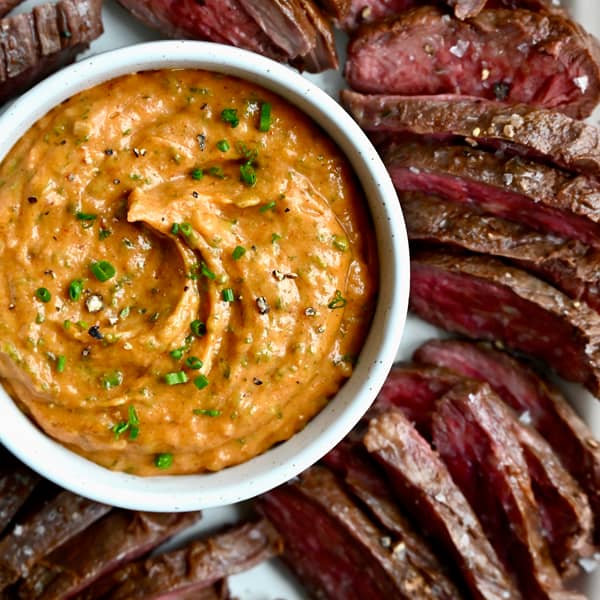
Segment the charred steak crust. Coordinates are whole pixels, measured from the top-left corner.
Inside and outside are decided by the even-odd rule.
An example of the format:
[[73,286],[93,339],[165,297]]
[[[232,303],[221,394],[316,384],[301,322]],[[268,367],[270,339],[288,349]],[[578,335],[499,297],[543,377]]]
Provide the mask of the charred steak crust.
[[339,63],[333,29],[330,23],[313,0],[299,0],[300,3],[316,32],[315,46],[309,52],[295,60],[291,63],[301,71],[305,70],[312,73],[315,73],[330,69],[338,69]]
[[[320,465],[303,472],[298,481],[268,493],[259,503],[260,510],[273,522],[285,539],[285,561],[305,580],[316,597],[336,599],[369,598],[427,599],[444,597],[435,592],[417,568],[406,558],[404,541],[373,524],[351,499],[331,471]],[[318,531],[308,533],[305,528],[301,533],[296,527],[302,522],[312,522]],[[315,539],[320,539],[319,551],[311,556],[306,556],[307,545],[314,548]],[[293,514],[300,521],[294,526],[289,522]],[[300,518],[300,513],[305,517],[315,514],[315,518],[308,521]]]
[[22,523],[16,523],[10,532],[0,539],[0,591],[18,580],[21,576],[26,576],[33,565],[53,550],[66,542],[110,511],[111,507],[91,501],[67,491],[60,491],[56,497],[49,501]]
[[469,382],[455,387],[439,401],[432,421],[433,443],[456,482],[479,517],[484,530],[502,561],[518,577],[524,597],[533,599],[552,598],[552,593],[562,590],[562,582],[551,560],[548,548],[541,534],[541,525],[525,459],[513,431],[510,414],[486,383]]
[[569,239],[575,239],[596,247],[600,247],[600,183],[593,178],[582,176],[572,177],[560,170],[517,157],[507,158],[478,149],[451,145],[438,147],[425,143],[405,143],[395,142],[383,149],[384,162],[398,191],[418,191],[440,195],[449,200],[471,205],[482,211]]
[[552,163],[571,171],[600,176],[600,129],[559,112],[522,104],[507,104],[493,100],[449,94],[429,96],[405,96],[378,94],[369,95],[342,89],[341,98],[344,105],[363,129],[369,132],[406,133],[421,135],[451,135],[469,139],[481,145]]
[[0,534],[4,533],[5,528],[7,527],[19,509],[29,497],[39,480],[39,476],[15,459],[0,446]]
[[453,481],[446,467],[439,457],[399,410],[380,414],[371,421],[365,440],[365,447],[384,467],[396,492],[397,499],[414,518],[420,527],[446,550],[460,569],[473,597],[478,599],[521,598],[520,593],[513,584],[484,533],[478,520],[462,493]]
[[36,564],[19,586],[19,597],[25,600],[65,600],[74,596],[102,576],[147,553],[173,535],[195,523],[200,517],[202,513],[153,513],[113,510],[107,515],[46,556],[42,562]]
[[156,556],[131,562],[101,578],[78,595],[79,600],[94,600],[108,597],[112,600],[155,600],[196,592],[201,599],[201,592],[224,577],[247,569],[280,553],[282,549],[281,538],[270,523],[263,519],[257,522],[240,525],[205,540],[197,540],[180,549]]
[[574,302],[546,283],[525,272],[488,257],[473,255],[461,255],[431,250],[414,252],[411,262],[411,281],[410,304],[412,310],[425,319],[448,330],[473,338],[502,341],[507,346],[544,360],[566,379],[582,383],[597,397],[600,393],[600,315],[583,303]]
[[406,10],[414,7],[419,4],[419,0],[321,0],[321,3],[338,28],[348,31],[352,31],[361,25],[378,21],[388,18],[396,16]]
[[350,491],[368,510],[376,522],[395,536],[395,547],[403,549],[406,561],[413,565],[430,587],[432,598],[453,600],[463,597],[450,578],[447,567],[440,561],[427,542],[414,528],[410,521],[401,511],[392,494],[381,467],[368,455],[362,443],[344,440],[324,457],[323,462],[343,480]]
[[[432,340],[419,348],[413,357],[419,362],[444,367],[471,378],[486,381],[504,402],[524,417],[549,442],[567,470],[572,474],[586,492],[592,508],[595,522],[600,524],[600,445],[587,425],[576,413],[561,393],[539,377],[536,373],[506,353],[469,342],[456,340]],[[596,540],[600,528],[596,524]]]
[[574,300],[581,300],[600,313],[600,252],[574,240],[563,240],[551,234],[545,234],[504,219],[478,213],[468,207],[432,196],[415,192],[404,192],[399,195],[409,237],[413,242],[447,245],[482,254],[486,254],[507,260],[539,276],[553,285]]
[[52,72],[73,61],[77,54],[88,48],[90,42],[98,37],[103,31],[101,17],[101,0],[61,0],[56,4],[47,4],[35,7],[32,12],[4,18],[0,20],[0,103],[20,93]]
[[[562,465],[553,449],[540,434],[517,420],[512,410],[506,414],[506,424],[510,425],[523,450],[542,522],[542,533],[549,546],[554,563],[564,577],[579,573],[578,559],[592,555],[591,535],[593,528],[593,520],[588,500],[579,486]],[[431,439],[431,421],[438,400],[457,385],[462,385],[470,381],[467,377],[442,368],[423,365],[401,365],[393,368],[376,401],[375,406],[397,406],[410,421],[414,423],[420,431],[425,431],[427,439]],[[346,451],[347,463],[357,465],[353,455]],[[529,416],[525,412],[524,421]]]
[[350,42],[345,70],[346,79],[352,88],[361,92],[412,95],[453,93],[495,99],[500,88],[506,102],[523,103],[559,110],[576,118],[588,117],[600,99],[599,43],[576,24],[560,15],[533,12],[520,9],[484,10],[472,19],[461,21],[451,17],[435,7],[420,7],[406,12],[396,19],[363,27]]

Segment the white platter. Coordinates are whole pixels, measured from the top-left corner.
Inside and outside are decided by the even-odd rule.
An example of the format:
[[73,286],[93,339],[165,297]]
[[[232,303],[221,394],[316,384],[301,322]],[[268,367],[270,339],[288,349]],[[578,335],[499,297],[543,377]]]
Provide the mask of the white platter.
[[[278,561],[271,561],[242,574],[232,577],[230,581],[233,594],[242,600],[303,600],[307,597],[288,572]],[[105,33],[91,45],[88,55],[140,42],[161,39],[161,35],[142,26],[113,0],[104,0],[103,16]],[[568,394],[580,413],[590,425],[596,437],[600,439],[600,403],[578,386],[558,382]],[[243,505],[233,505],[228,507],[206,510],[199,526],[185,532],[181,537],[188,538],[238,520],[248,509]],[[408,359],[415,348],[425,340],[444,335],[441,331],[426,324],[418,319],[409,316],[397,359]],[[569,6],[574,17],[590,31],[600,37],[600,2],[596,0],[563,0],[561,4]],[[306,76],[336,98],[343,81],[340,74],[331,72]],[[600,569],[581,579],[579,588],[590,600],[600,598]],[[27,11],[37,4],[41,4],[44,0],[26,0],[15,12]],[[600,109],[590,120],[595,124],[600,125]]]

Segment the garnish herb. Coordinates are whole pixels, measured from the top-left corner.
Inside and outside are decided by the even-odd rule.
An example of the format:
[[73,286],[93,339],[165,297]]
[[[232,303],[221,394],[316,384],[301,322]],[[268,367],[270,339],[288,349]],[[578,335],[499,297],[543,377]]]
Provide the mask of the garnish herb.
[[57,373],[63,373],[66,365],[66,357],[63,355],[59,355],[57,359],[56,368]]
[[106,390],[112,389],[121,385],[123,380],[123,376],[122,372],[118,371],[114,371],[106,374],[102,377],[102,387]]
[[187,375],[183,370],[178,372],[174,372],[168,373],[164,375],[164,380],[167,385],[175,385],[187,383],[188,379]]
[[195,320],[190,323],[190,328],[192,332],[195,336],[200,337],[206,334],[206,324],[199,320]]
[[221,415],[223,411],[216,409],[193,409],[193,414],[197,415],[213,417],[217,417]]
[[179,234],[180,226],[178,223],[173,223],[170,231],[173,235],[177,235]]
[[254,186],[256,183],[256,173],[254,168],[251,163],[248,163],[240,165],[240,178],[242,182],[249,186]]
[[179,360],[183,357],[184,349],[185,348],[178,348],[173,350],[169,353],[171,357],[175,360]]
[[336,290],[334,297],[328,304],[328,308],[332,309],[336,309],[346,307],[347,301],[342,295],[341,290]]
[[269,131],[271,124],[271,103],[264,102],[261,106],[260,114],[259,131],[264,132]]
[[222,152],[226,152],[230,149],[230,145],[227,140],[223,139],[224,140],[219,140],[216,145],[218,150]]
[[192,170],[190,174],[192,179],[198,181],[202,179],[204,174],[202,169],[197,167],[193,169]]
[[128,409],[128,421],[121,421],[111,428],[117,439],[124,433],[129,430],[129,438],[133,440],[137,438],[139,434],[139,429],[140,421],[134,406],[130,405]]
[[68,292],[69,294],[69,298],[74,301],[78,301],[81,297],[83,289],[83,281],[80,279],[75,279],[70,283]]
[[224,302],[234,302],[235,298],[234,291],[230,288],[226,288],[222,290],[222,298]]
[[81,221],[94,221],[97,219],[97,215],[91,213],[87,213],[81,212],[77,211],[79,212],[76,212],[76,218]]
[[276,233],[272,233],[271,240],[272,243],[274,243],[282,239],[282,236]]
[[234,260],[238,260],[242,257],[243,257],[247,250],[243,247],[238,245],[234,249],[232,253],[232,256]]
[[91,271],[98,281],[104,282],[112,278],[116,273],[116,269],[110,262],[102,260],[103,261],[97,261],[90,263],[89,267]]
[[194,384],[197,389],[201,390],[207,387],[209,383],[208,378],[204,375],[200,375],[194,379]]
[[195,356],[191,356],[186,359],[185,363],[190,369],[195,370],[202,368],[203,364],[203,363],[199,358]]
[[269,203],[262,205],[259,209],[260,212],[263,213],[273,209],[276,207],[276,202],[274,201],[269,202]]
[[338,235],[334,235],[333,240],[333,246],[337,249],[343,252],[347,251],[349,247],[349,244],[347,238],[343,236]]
[[217,279],[215,273],[211,271],[208,267],[205,262],[202,261],[200,265],[200,270],[202,275],[203,275],[209,279],[213,280]]
[[102,241],[109,237],[112,233],[113,232],[109,229],[100,229],[98,236],[99,236],[99,240]]
[[182,234],[186,237],[188,237],[193,233],[193,229],[191,224],[187,222],[186,222],[179,224],[179,229]]
[[211,175],[216,177],[220,179],[224,179],[226,177],[222,168],[218,166],[213,166],[208,169],[208,173]]
[[233,129],[239,125],[239,120],[237,112],[237,109],[231,108],[224,108],[221,113],[221,120],[226,123],[230,124]]
[[50,291],[46,288],[44,287],[40,287],[35,291],[35,295],[41,302],[46,303],[48,303],[51,299],[51,295]]
[[157,468],[162,469],[167,469],[171,467],[173,463],[173,454],[169,453],[160,453],[155,456],[154,463]]

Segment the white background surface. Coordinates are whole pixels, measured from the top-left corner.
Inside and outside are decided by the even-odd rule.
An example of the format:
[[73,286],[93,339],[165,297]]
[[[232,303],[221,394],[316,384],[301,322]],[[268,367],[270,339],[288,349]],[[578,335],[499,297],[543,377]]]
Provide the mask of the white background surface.
[[[231,578],[231,587],[234,594],[242,600],[300,600],[306,597],[287,572],[277,561],[272,561],[247,572]],[[93,43],[87,54],[93,54],[127,45],[161,38],[160,34],[143,27],[113,0],[104,0],[103,16],[105,33]],[[577,386],[563,385],[565,390],[582,415],[591,425],[596,437],[600,438],[600,403]],[[185,533],[182,537],[192,537],[200,531],[211,531],[236,520],[248,510],[244,505],[207,510],[199,527]],[[398,358],[405,360],[422,341],[441,334],[437,330],[414,318],[409,318]],[[570,4],[574,17],[590,31],[600,36],[600,2],[596,0],[573,0]],[[340,73],[329,72],[319,75],[307,76],[334,96],[343,84]],[[592,600],[600,598],[600,571],[581,579],[580,588]],[[17,10],[25,11],[37,4],[41,4],[43,0],[27,0]],[[600,110],[595,113],[592,122],[600,125]]]

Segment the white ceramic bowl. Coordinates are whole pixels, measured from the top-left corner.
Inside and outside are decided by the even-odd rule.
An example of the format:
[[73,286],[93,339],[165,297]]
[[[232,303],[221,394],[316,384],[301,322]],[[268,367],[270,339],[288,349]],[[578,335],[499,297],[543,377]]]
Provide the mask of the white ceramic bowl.
[[374,320],[354,373],[328,406],[291,439],[244,463],[215,473],[179,476],[140,477],[105,469],[71,452],[42,433],[16,406],[0,387],[0,441],[31,468],[63,487],[93,499],[126,508],[157,511],[187,511],[234,503],[262,493],[292,478],[318,460],[344,437],[369,407],[383,383],[396,354],[406,319],[409,284],[408,246],[404,222],[393,186],[381,161],[367,138],[347,113],[326,93],[292,70],[263,57],[235,48],[210,43],[186,41],[165,41],[132,46],[89,58],[67,68],[42,82],[14,103],[0,118],[0,161],[28,128],[60,102],[85,89],[121,75],[137,71],[167,68],[202,68],[248,79],[277,93],[308,114],[336,141],[350,161],[365,191],[376,230],[380,267],[380,289]]

